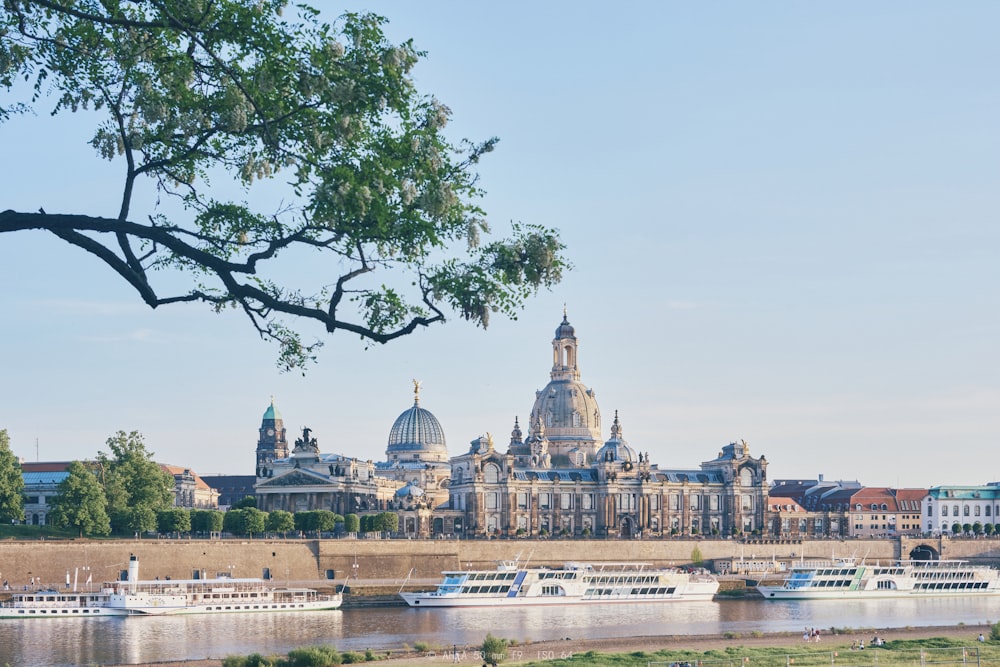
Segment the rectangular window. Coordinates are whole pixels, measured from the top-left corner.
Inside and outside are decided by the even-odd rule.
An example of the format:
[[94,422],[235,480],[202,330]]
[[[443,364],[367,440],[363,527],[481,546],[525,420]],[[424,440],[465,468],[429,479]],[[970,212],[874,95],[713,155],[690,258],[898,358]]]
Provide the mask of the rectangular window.
[[594,505],[593,498],[593,494],[582,494],[581,498],[582,504],[582,509],[587,510],[592,509]]
[[977,504],[974,509],[974,516],[978,516],[977,517],[981,515],[981,507]]
[[542,509],[550,509],[550,493],[539,493],[539,507]]
[[698,494],[691,494],[691,510],[701,510],[701,496]]
[[651,510],[656,511],[660,510],[660,503],[661,497],[657,494],[652,494],[648,496],[649,498],[649,506]]
[[748,494],[744,494],[742,497],[742,511],[752,511],[753,509],[752,501],[752,497]]
[[[946,505],[942,505],[942,516],[948,516],[948,506]],[[929,516],[932,515],[929,511]]]
[[487,509],[495,510],[498,506],[498,493],[494,492],[486,492],[486,503]]
[[824,520],[821,518],[814,518],[814,533],[819,534],[823,534],[823,526]]
[[567,510],[572,509],[572,494],[564,492],[560,494],[560,508],[563,510]]
[[720,495],[710,495],[710,511],[718,511],[720,508]]
[[529,495],[525,492],[518,492],[517,497],[517,509],[524,510],[528,509],[528,499]]
[[679,494],[669,494],[669,510],[679,510]]

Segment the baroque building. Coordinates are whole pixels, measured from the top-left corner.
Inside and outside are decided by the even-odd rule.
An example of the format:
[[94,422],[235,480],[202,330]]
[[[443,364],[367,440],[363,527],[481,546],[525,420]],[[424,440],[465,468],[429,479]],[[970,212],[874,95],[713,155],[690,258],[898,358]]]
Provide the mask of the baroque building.
[[579,340],[565,313],[552,341],[553,363],[548,384],[536,396],[529,418],[529,435],[524,437],[517,417],[505,453],[498,450],[491,434],[475,439],[467,452],[452,459],[448,511],[441,514],[445,528],[450,518],[456,533],[477,536],[530,536],[551,535],[611,537],[661,536],[675,534],[706,534],[727,535],[760,530],[764,527],[767,489],[765,457],[754,458],[745,442],[727,444],[716,456],[696,469],[662,468],[627,442],[621,418],[616,411],[607,439],[602,442],[601,415],[595,392],[581,382]]
[[296,511],[327,508],[340,514],[394,511],[399,515],[401,534],[421,537],[445,535],[465,537],[558,535],[631,538],[692,534],[730,535],[764,530],[767,501],[766,458],[752,456],[746,441],[726,444],[714,458],[694,468],[662,468],[626,441],[622,419],[616,411],[605,440],[595,391],[582,383],[578,338],[565,313],[552,342],[552,366],[546,386],[535,393],[525,436],[517,416],[505,451],[500,451],[490,433],[474,439],[466,452],[450,458],[440,422],[420,404],[420,383],[414,381],[414,405],[398,416],[389,433],[385,461],[374,463],[321,452],[307,428],[289,455],[280,457],[276,439],[281,419],[273,405],[265,412],[257,452],[258,467],[256,489],[259,509]]

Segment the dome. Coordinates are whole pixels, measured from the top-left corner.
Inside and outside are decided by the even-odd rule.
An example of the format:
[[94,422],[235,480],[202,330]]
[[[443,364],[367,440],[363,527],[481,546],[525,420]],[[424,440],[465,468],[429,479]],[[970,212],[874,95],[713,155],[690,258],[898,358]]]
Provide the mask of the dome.
[[541,391],[537,391],[534,404],[530,414],[531,438],[539,439],[538,426],[544,428],[544,434],[549,444],[549,453],[558,461],[564,456],[568,457],[579,449],[586,460],[595,455],[601,441],[601,418],[595,392],[581,382],[578,355],[579,341],[564,309],[563,317],[552,343],[553,365],[550,374],[550,381]]
[[637,459],[637,455],[634,449],[622,438],[620,422],[616,410],[615,419],[611,431],[611,437],[598,452],[597,457],[597,462],[635,462]]
[[424,495],[424,491],[422,489],[411,482],[407,482],[407,484],[396,491],[395,495],[400,498],[408,496],[419,497]]
[[386,452],[390,462],[402,460],[437,461],[447,460],[448,455],[443,428],[437,418],[429,411],[419,406],[419,383],[415,383],[415,398],[413,406],[399,415],[391,429]]
[[275,406],[272,398],[271,402],[269,406],[261,419],[265,421],[269,420],[273,421],[282,419],[281,415]]
[[575,338],[575,329],[568,321],[567,313],[564,310],[564,316],[562,321],[555,333],[555,339]]

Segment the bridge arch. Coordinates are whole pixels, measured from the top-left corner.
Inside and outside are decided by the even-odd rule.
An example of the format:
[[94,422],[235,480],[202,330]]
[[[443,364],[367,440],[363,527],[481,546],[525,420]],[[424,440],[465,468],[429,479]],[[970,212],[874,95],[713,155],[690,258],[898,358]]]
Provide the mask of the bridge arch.
[[919,561],[935,561],[940,560],[940,554],[938,550],[932,546],[924,543],[914,546],[909,553],[909,559]]

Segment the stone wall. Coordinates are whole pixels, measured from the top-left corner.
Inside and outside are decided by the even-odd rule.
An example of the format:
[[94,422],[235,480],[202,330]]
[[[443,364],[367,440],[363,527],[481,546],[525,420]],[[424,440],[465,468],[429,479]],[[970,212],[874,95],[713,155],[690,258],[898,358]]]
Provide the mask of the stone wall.
[[1000,540],[825,540],[794,542],[743,542],[724,540],[362,540],[343,539],[329,540],[141,540],[49,540],[0,542],[0,577],[13,587],[28,584],[32,577],[48,586],[64,587],[67,570],[82,588],[89,573],[95,584],[116,578],[126,567],[131,553],[139,557],[141,578],[191,578],[195,570],[209,577],[225,572],[237,577],[260,577],[267,569],[274,581],[321,584],[355,577],[364,580],[437,580],[442,570],[490,567],[498,560],[515,559],[541,565],[560,565],[568,561],[599,562],[639,561],[659,566],[688,565],[698,556],[707,564],[719,559],[820,559],[835,556],[853,556],[886,561],[907,556],[913,547],[926,543],[947,558],[960,558],[996,564],[1000,561]]

